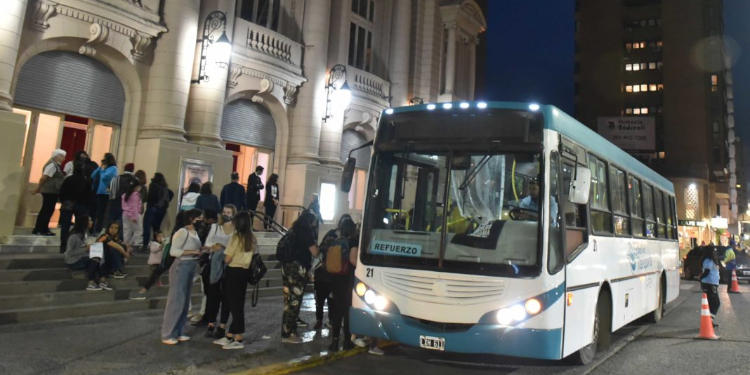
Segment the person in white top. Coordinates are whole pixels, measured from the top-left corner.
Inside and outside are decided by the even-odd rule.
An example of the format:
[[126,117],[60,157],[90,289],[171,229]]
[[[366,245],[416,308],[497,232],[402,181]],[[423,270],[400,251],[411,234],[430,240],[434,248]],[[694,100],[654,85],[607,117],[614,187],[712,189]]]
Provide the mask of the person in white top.
[[61,186],[64,178],[64,174],[60,165],[64,160],[66,155],[66,151],[61,149],[55,149],[52,153],[49,161],[44,165],[41,177],[36,188],[32,194],[37,194],[41,193],[43,197],[43,202],[37,217],[36,223],[32,234],[53,236],[54,235],[49,229],[49,222],[54,212]]
[[183,334],[183,329],[187,319],[193,281],[200,254],[202,250],[201,242],[195,229],[195,224],[203,219],[202,211],[195,209],[182,212],[178,219],[177,228],[172,237],[170,245],[170,255],[176,258],[169,271],[169,290],[161,330],[162,343],[168,345],[174,345],[180,342],[190,341],[190,337]]
[[[207,238],[204,245],[209,248],[211,252],[209,265],[206,267],[209,271],[207,280],[204,280],[207,301],[205,314],[204,316],[207,320],[208,327],[205,337],[223,338],[225,335],[226,324],[229,317],[229,307],[224,301],[224,252],[235,230],[232,218],[233,219],[237,212],[236,207],[232,204],[226,204],[223,208],[218,224],[212,224]],[[218,327],[216,327],[216,318],[219,311],[221,305],[221,313]]]

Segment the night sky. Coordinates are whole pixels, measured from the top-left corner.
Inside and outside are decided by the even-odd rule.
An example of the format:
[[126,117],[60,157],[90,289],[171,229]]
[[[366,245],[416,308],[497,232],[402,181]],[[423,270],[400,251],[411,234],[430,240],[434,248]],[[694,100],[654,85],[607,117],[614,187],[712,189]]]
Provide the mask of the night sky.
[[[487,40],[486,82],[481,99],[492,100],[529,101],[555,105],[573,115],[574,103],[573,69],[574,65],[574,0],[490,0],[485,14],[488,23]],[[750,180],[750,100],[750,22],[746,21],[750,13],[750,0],[725,0],[725,33],[737,44],[733,52],[736,61],[733,67],[736,122],[737,132],[745,144],[745,169]]]

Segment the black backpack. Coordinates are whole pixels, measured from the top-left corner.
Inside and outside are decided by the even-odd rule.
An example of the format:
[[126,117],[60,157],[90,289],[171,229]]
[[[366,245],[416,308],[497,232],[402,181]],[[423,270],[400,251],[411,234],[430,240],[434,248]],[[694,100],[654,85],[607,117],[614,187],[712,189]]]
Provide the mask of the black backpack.
[[287,263],[293,261],[295,253],[294,250],[295,240],[295,236],[294,231],[290,229],[279,241],[277,245],[276,254],[276,258],[279,262],[283,263]]

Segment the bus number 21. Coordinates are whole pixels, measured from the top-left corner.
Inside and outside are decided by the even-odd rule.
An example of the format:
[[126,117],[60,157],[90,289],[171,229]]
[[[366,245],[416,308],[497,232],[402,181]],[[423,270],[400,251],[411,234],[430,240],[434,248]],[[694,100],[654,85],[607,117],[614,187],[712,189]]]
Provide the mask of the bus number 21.
[[374,273],[373,268],[368,268],[370,267],[366,268],[366,277],[368,278],[372,278]]

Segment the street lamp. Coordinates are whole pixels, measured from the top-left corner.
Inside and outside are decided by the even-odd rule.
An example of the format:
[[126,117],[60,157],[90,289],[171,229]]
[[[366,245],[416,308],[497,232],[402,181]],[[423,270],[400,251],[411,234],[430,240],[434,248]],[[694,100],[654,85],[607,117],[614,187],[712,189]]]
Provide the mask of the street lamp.
[[192,80],[191,83],[197,83],[209,79],[207,72],[207,63],[209,55],[214,62],[221,68],[225,68],[228,64],[231,53],[231,44],[226,34],[226,25],[227,21],[225,13],[217,10],[211,13],[205,18],[202,37],[196,41],[201,44],[200,51],[200,61],[198,75],[197,79]]
[[332,102],[335,109],[343,109],[347,107],[351,100],[352,93],[346,79],[346,66],[342,64],[337,64],[332,67],[328,77],[327,83],[325,87],[326,91],[326,106],[325,115],[323,119],[324,122],[332,116],[329,113],[329,107]]

